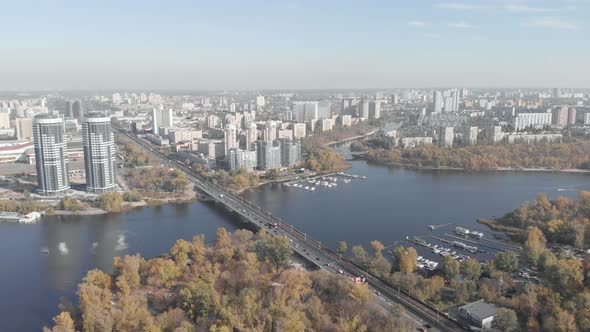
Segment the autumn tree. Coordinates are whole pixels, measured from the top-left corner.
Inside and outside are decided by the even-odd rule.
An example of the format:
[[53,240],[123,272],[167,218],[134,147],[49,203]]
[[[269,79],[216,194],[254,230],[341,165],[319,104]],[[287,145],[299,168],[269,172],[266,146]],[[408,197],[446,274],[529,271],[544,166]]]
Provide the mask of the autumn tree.
[[68,312],[61,312],[60,314],[53,318],[54,326],[52,329],[44,328],[44,332],[75,332],[75,327],[74,322]]
[[126,255],[122,260],[120,257],[115,257],[113,265],[115,269],[116,281],[116,285],[119,290],[124,294],[128,294],[134,289],[140,286],[141,279],[140,272],[140,267],[144,260],[138,255],[130,256]]
[[371,246],[373,250],[375,258],[376,257],[381,257],[382,255],[382,250],[384,249],[384,245],[379,241],[378,240],[374,240],[372,241],[371,242]]
[[393,251],[393,263],[394,261],[393,267],[394,269],[403,273],[410,273],[416,270],[417,254],[416,250],[412,247],[406,248],[402,246],[397,246]]
[[519,325],[517,316],[515,311],[511,309],[503,308],[499,308],[493,322],[493,327],[500,331],[507,332],[511,332],[519,330]]
[[340,241],[338,244],[336,251],[338,254],[343,255],[347,252],[348,248],[348,246],[346,242],[344,241]]
[[523,256],[528,263],[536,267],[541,255],[545,249],[546,240],[542,232],[539,228],[530,225],[527,229],[527,238],[524,244],[523,249]]
[[98,200],[98,207],[108,212],[120,212],[122,209],[123,198],[122,195],[116,192],[108,192],[110,193],[105,193],[99,196],[97,202]]

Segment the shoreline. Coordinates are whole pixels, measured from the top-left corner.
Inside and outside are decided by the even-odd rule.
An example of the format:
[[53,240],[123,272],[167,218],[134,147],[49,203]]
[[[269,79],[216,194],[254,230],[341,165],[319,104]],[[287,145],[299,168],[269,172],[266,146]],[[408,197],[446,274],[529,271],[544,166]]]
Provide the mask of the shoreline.
[[413,170],[443,171],[470,172],[478,173],[495,172],[534,172],[557,173],[590,174],[590,170],[582,169],[562,169],[540,168],[525,168],[499,167],[492,169],[469,170],[461,167],[447,167],[443,166],[439,167],[431,166],[424,166],[395,162],[371,160],[366,158],[362,155],[356,154],[356,158],[365,160],[367,162],[390,167],[395,167]]

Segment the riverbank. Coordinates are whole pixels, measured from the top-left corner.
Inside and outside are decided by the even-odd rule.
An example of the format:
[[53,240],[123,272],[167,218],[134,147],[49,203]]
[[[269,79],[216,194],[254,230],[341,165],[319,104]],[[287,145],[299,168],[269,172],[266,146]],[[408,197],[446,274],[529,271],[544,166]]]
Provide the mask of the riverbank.
[[442,171],[480,172],[482,173],[489,172],[534,172],[557,173],[567,173],[590,174],[590,170],[582,169],[557,169],[537,167],[530,168],[521,167],[517,168],[507,167],[499,167],[492,169],[482,169],[474,170],[458,167],[449,167],[441,166],[437,167],[433,166],[426,166],[397,162],[373,160],[366,158],[366,155],[362,154],[353,154],[356,158],[366,160],[367,162],[379,165],[391,167],[396,167],[413,170]]

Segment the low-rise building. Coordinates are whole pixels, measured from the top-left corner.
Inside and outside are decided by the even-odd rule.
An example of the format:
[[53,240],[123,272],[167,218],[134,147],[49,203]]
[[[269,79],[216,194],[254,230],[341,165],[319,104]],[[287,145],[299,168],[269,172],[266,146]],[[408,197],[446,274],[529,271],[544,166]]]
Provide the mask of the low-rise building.
[[459,316],[464,319],[468,321],[478,327],[484,329],[491,329],[493,321],[497,313],[497,308],[493,305],[486,302],[483,299],[478,301],[461,306],[458,310]]
[[151,134],[147,134],[146,133],[145,138],[154,144],[160,146],[168,146],[169,144],[169,140],[156,135]]

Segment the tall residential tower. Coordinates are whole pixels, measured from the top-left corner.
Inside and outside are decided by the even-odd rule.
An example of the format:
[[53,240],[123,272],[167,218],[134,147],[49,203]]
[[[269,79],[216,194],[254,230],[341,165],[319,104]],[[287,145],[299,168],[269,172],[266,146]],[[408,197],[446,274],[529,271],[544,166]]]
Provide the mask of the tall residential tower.
[[111,126],[111,121],[109,117],[102,113],[91,113],[86,115],[82,123],[82,132],[86,181],[86,190],[95,193],[102,193],[112,191],[116,189],[115,168],[115,150],[114,137]]
[[63,118],[52,114],[39,115],[34,118],[33,129],[34,146],[38,184],[38,190],[40,194],[48,196],[63,196],[69,189],[67,149],[65,135],[65,124]]

